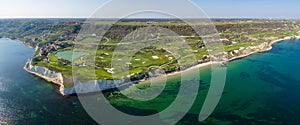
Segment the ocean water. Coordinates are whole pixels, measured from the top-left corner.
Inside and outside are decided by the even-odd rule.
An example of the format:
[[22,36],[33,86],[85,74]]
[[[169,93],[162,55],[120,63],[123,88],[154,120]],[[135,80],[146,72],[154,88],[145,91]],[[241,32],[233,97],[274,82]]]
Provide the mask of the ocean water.
[[[220,102],[211,116],[203,122],[198,122],[198,115],[210,84],[210,67],[205,67],[200,70],[201,85],[198,93],[186,93],[189,94],[198,94],[197,99],[191,109],[187,114],[178,124],[189,124],[187,125],[199,124],[290,124],[288,125],[300,124],[300,76],[300,40],[287,40],[276,43],[271,51],[259,53],[240,59],[232,61],[228,63],[226,85]],[[85,111],[76,97],[65,98],[57,94],[57,86],[56,86],[26,72],[22,69],[25,63],[34,53],[34,49],[29,48],[16,41],[0,39],[0,124],[58,124],[97,124]],[[141,116],[153,114],[163,110],[170,105],[177,95],[180,84],[180,76],[174,76],[169,79],[165,91],[155,99],[147,102],[141,102],[129,99],[123,96],[118,92],[107,92],[106,95],[111,104],[120,110],[127,113]],[[147,84],[140,84],[140,88],[147,87]],[[131,87],[122,91],[131,92]]]
[[11,125],[18,124],[34,125],[47,124],[51,125],[56,124],[96,124],[87,114],[81,106],[77,98],[66,98],[62,97],[56,92],[58,87],[24,71],[23,68],[28,58],[30,58],[34,53],[34,49],[29,48],[18,42],[17,41],[0,39],[0,124],[7,124]]
[[[300,40],[286,40],[274,44],[274,48],[270,51],[259,53],[243,58],[232,61],[227,64],[227,70],[226,85],[219,104],[209,118],[202,122],[198,122],[198,116],[207,93],[210,83],[210,75],[211,71],[210,67],[205,67],[200,69],[200,75],[201,83],[197,98],[192,108],[187,114],[178,124],[232,124],[236,125],[247,124],[290,124],[288,125],[300,124],[299,114],[300,112],[300,96],[299,92],[300,88]],[[133,113],[122,108],[126,106],[144,109],[153,110],[157,112],[165,110],[177,96],[179,85],[180,87],[180,76],[170,77],[165,91],[157,98],[148,102],[140,102],[132,100],[122,96],[118,93],[110,97],[111,103],[121,107],[119,109],[127,113]],[[143,115],[143,112],[135,112],[132,114]],[[141,88],[146,88],[148,85],[137,85]],[[132,92],[130,88],[124,91]],[[194,93],[186,93],[189,94],[196,94]],[[139,94],[137,93],[131,92],[134,94]]]

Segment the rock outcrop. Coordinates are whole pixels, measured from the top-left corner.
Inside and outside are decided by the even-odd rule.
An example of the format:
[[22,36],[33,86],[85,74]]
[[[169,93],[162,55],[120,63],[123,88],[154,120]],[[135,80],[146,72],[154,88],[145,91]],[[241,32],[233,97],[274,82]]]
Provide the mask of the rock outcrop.
[[28,60],[26,64],[25,65],[24,69],[28,72],[32,74],[36,75],[48,81],[58,85],[60,86],[59,92],[63,95],[68,95],[64,93],[64,86],[63,81],[64,83],[62,73],[53,71],[45,67],[39,66],[35,66],[31,64],[31,60]]
[[228,60],[232,60],[238,58],[244,57],[255,53],[265,51],[271,49],[271,44],[267,43],[269,42],[265,42],[263,43],[262,43],[256,46],[240,47],[239,49],[230,51],[225,53],[225,57],[226,56]]
[[45,67],[39,66],[35,66],[31,64],[31,59],[30,61],[29,59],[24,68],[26,71],[30,73],[38,76],[46,80],[55,84],[59,85],[60,87],[59,91],[61,95],[70,95],[80,93],[88,93],[102,91],[112,89],[126,85],[131,84],[132,84],[131,80],[129,78],[125,78],[118,80],[95,80],[87,82],[82,83],[78,83],[73,86],[74,87],[65,88],[64,84],[64,80],[62,74],[62,73],[54,71],[51,70]]

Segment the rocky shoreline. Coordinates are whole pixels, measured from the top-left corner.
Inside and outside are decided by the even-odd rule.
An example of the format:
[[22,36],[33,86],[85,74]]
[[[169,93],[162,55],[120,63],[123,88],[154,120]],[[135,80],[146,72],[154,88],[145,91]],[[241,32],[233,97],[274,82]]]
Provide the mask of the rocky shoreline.
[[[227,60],[230,61],[241,58],[248,56],[249,56],[256,53],[268,51],[272,49],[273,47],[272,45],[277,42],[283,41],[286,40],[296,40],[300,39],[300,36],[289,36],[291,37],[287,37],[280,39],[275,40],[271,42],[265,42],[257,46],[250,46],[243,49],[243,51],[240,51],[241,55],[237,55],[232,57]],[[229,51],[228,53],[230,53]]]
[[64,96],[67,95],[69,95],[64,92],[64,88],[65,89],[63,82],[64,82],[63,78],[62,73],[60,73],[47,69],[49,68],[39,66],[35,66],[31,65],[31,59],[29,59],[26,63],[24,67],[24,70],[30,73],[40,77],[44,79],[49,82],[53,83],[57,85],[59,85],[59,93]]
[[[64,83],[63,74],[59,72],[52,71],[45,67],[31,65],[31,60],[30,58],[24,67],[25,70],[30,73],[38,76],[46,80],[55,84],[59,85],[59,93],[64,96],[80,93],[85,94],[83,93],[88,93],[107,90],[112,89],[123,86],[132,84],[133,83],[129,81],[141,82],[146,80],[145,79],[146,77],[147,79],[149,74],[141,73],[137,75],[117,80],[95,80],[88,82],[82,83],[69,88],[65,88]],[[275,40],[271,42],[264,42],[257,46],[254,46],[242,47],[237,50],[235,50],[218,54],[219,55],[210,56],[210,58],[215,58],[219,56],[225,57],[224,61],[229,61],[244,57],[260,52],[268,51],[272,49],[272,45],[277,42],[285,40],[296,39],[300,39],[300,36],[294,36],[290,37],[286,37],[282,39]],[[194,68],[198,68],[212,64],[213,63],[209,61],[207,62],[200,62],[197,64],[192,64],[184,69],[181,69],[182,71]],[[173,70],[175,71],[171,71],[166,75],[169,76],[179,74],[182,72],[178,70]]]

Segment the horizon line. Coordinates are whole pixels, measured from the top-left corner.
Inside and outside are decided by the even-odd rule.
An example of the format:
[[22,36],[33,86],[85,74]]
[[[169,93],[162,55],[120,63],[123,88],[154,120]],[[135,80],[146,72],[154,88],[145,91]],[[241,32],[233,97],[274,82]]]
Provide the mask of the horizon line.
[[[198,18],[191,18],[187,17],[183,18],[161,17],[136,17],[122,18],[125,19],[272,19],[294,19],[299,20],[300,18],[300,17],[267,17],[239,17],[231,16],[233,17],[227,16],[229,17],[216,17]],[[66,17],[55,16],[41,17],[43,16],[30,17],[32,16],[24,17],[26,16],[14,17],[1,17],[0,15],[0,19],[120,19],[117,17],[104,17],[100,18],[82,17],[70,17],[66,16]]]
[[[300,20],[300,18],[280,18],[264,17],[213,17],[209,18],[180,18],[183,19],[214,19],[241,19],[258,20],[266,19],[269,20]],[[117,19],[119,18],[109,18],[111,17],[105,18],[97,18],[81,17],[0,17],[0,19],[103,19],[107,20],[112,19],[112,20]],[[177,18],[168,18],[160,17],[156,18],[152,17],[138,17],[134,18],[123,18],[124,20],[129,19],[146,19],[153,20],[157,19],[168,20],[168,19],[173,20],[179,19]]]

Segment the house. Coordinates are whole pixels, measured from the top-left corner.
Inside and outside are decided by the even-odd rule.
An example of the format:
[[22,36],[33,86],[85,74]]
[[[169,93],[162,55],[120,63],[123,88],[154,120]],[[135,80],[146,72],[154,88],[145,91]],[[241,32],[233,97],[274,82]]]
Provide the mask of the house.
[[55,51],[56,51],[56,46],[55,48],[54,44],[48,43],[48,44],[40,49],[39,57],[40,56],[47,56],[48,54],[49,53]]

